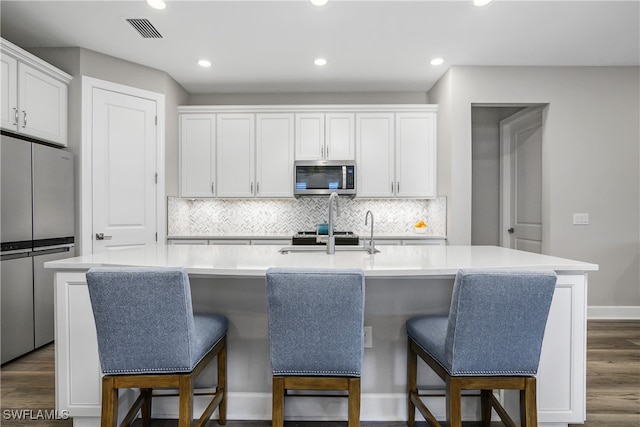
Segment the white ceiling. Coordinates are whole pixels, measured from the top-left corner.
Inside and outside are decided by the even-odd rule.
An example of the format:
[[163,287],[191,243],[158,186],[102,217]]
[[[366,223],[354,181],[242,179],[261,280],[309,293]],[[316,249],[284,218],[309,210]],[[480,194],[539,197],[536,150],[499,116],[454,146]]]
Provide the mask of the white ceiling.
[[[200,1],[168,0],[165,10],[150,9],[144,0],[108,1],[15,1],[1,0],[1,36],[22,47],[81,47],[165,71],[191,93],[218,93],[384,91],[428,91],[450,66],[494,65],[509,66],[640,66],[640,4],[638,0],[616,1],[549,1],[497,0],[483,8],[474,7],[469,0],[432,1],[428,0],[399,1],[332,0],[323,8],[314,7],[306,0],[271,1],[219,0]],[[163,39],[144,39],[126,22],[125,18],[147,18],[162,35]],[[199,58],[208,58],[214,65],[205,70],[196,64]],[[325,67],[316,67],[312,61],[321,55],[329,61]],[[428,62],[437,55],[445,58],[445,64],[435,67]]]

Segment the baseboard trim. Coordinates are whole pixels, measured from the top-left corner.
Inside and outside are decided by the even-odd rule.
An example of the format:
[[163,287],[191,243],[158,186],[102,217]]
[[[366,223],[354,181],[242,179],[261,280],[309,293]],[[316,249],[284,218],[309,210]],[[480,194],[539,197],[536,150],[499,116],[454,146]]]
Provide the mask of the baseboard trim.
[[587,306],[587,320],[603,320],[607,319],[624,320],[640,320],[640,306]]

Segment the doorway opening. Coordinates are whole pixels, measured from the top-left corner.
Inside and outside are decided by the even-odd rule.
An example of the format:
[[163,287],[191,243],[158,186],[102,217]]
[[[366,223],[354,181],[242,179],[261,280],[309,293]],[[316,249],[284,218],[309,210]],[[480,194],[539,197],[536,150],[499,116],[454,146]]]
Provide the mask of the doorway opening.
[[542,202],[542,145],[544,104],[472,104],[472,245],[488,245],[501,246],[541,253],[543,248],[542,239],[543,215]]

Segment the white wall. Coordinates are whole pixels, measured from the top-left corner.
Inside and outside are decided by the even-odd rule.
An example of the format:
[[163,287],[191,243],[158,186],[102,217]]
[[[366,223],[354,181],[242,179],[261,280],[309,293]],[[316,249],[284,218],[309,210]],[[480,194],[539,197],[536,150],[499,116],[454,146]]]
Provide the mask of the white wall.
[[[430,102],[445,106],[450,114],[439,115],[439,129],[448,128],[449,132],[439,132],[439,184],[438,193],[449,199],[448,238],[450,244],[469,244],[471,240],[471,160],[471,104],[548,103],[543,136],[543,214],[548,227],[544,237],[548,243],[547,254],[600,264],[600,271],[590,274],[589,306],[640,306],[640,124],[640,67],[452,67],[429,93]],[[590,226],[572,226],[573,212],[590,213]],[[441,152],[451,152],[450,156],[440,156]]]

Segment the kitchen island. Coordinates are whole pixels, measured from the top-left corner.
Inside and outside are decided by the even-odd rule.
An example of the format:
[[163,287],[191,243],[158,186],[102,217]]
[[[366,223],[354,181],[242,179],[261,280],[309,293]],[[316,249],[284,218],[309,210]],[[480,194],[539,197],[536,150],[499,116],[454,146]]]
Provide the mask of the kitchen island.
[[[497,247],[479,246],[383,246],[380,253],[372,255],[362,251],[342,251],[338,248],[333,256],[322,252],[279,253],[280,246],[247,246],[157,245],[119,250],[49,262],[46,267],[56,270],[56,409],[68,411],[75,425],[99,425],[100,407],[100,372],[94,323],[84,273],[93,266],[180,266],[186,268],[190,276],[194,310],[198,312],[216,312],[229,317],[228,348],[228,418],[240,420],[268,420],[271,414],[271,385],[264,276],[268,267],[363,268],[366,278],[365,324],[372,327],[372,348],[365,349],[362,377],[362,398],[361,419],[372,421],[406,421],[406,337],[404,322],[411,316],[430,313],[447,313],[449,306],[454,276],[459,268],[522,268],[551,269],[557,271],[558,279],[544,339],[538,378],[538,423],[550,427],[584,422],[586,409],[586,315],[587,273],[598,269],[598,265]],[[287,400],[286,419],[311,420],[329,420],[346,419],[346,400],[339,398],[319,399],[294,397]],[[171,397],[153,401],[154,418],[177,418],[177,401]],[[444,389],[439,379],[423,366],[419,366],[419,385],[431,392]],[[463,415],[470,419],[480,419],[476,398],[469,398],[463,406]],[[501,393],[499,397],[517,418],[518,397],[516,393]],[[437,417],[444,420],[444,398],[435,395],[431,401]],[[120,395],[122,400],[131,401],[135,396],[131,392]],[[196,399],[195,413],[202,409],[200,401]],[[216,381],[212,373],[206,380]]]

